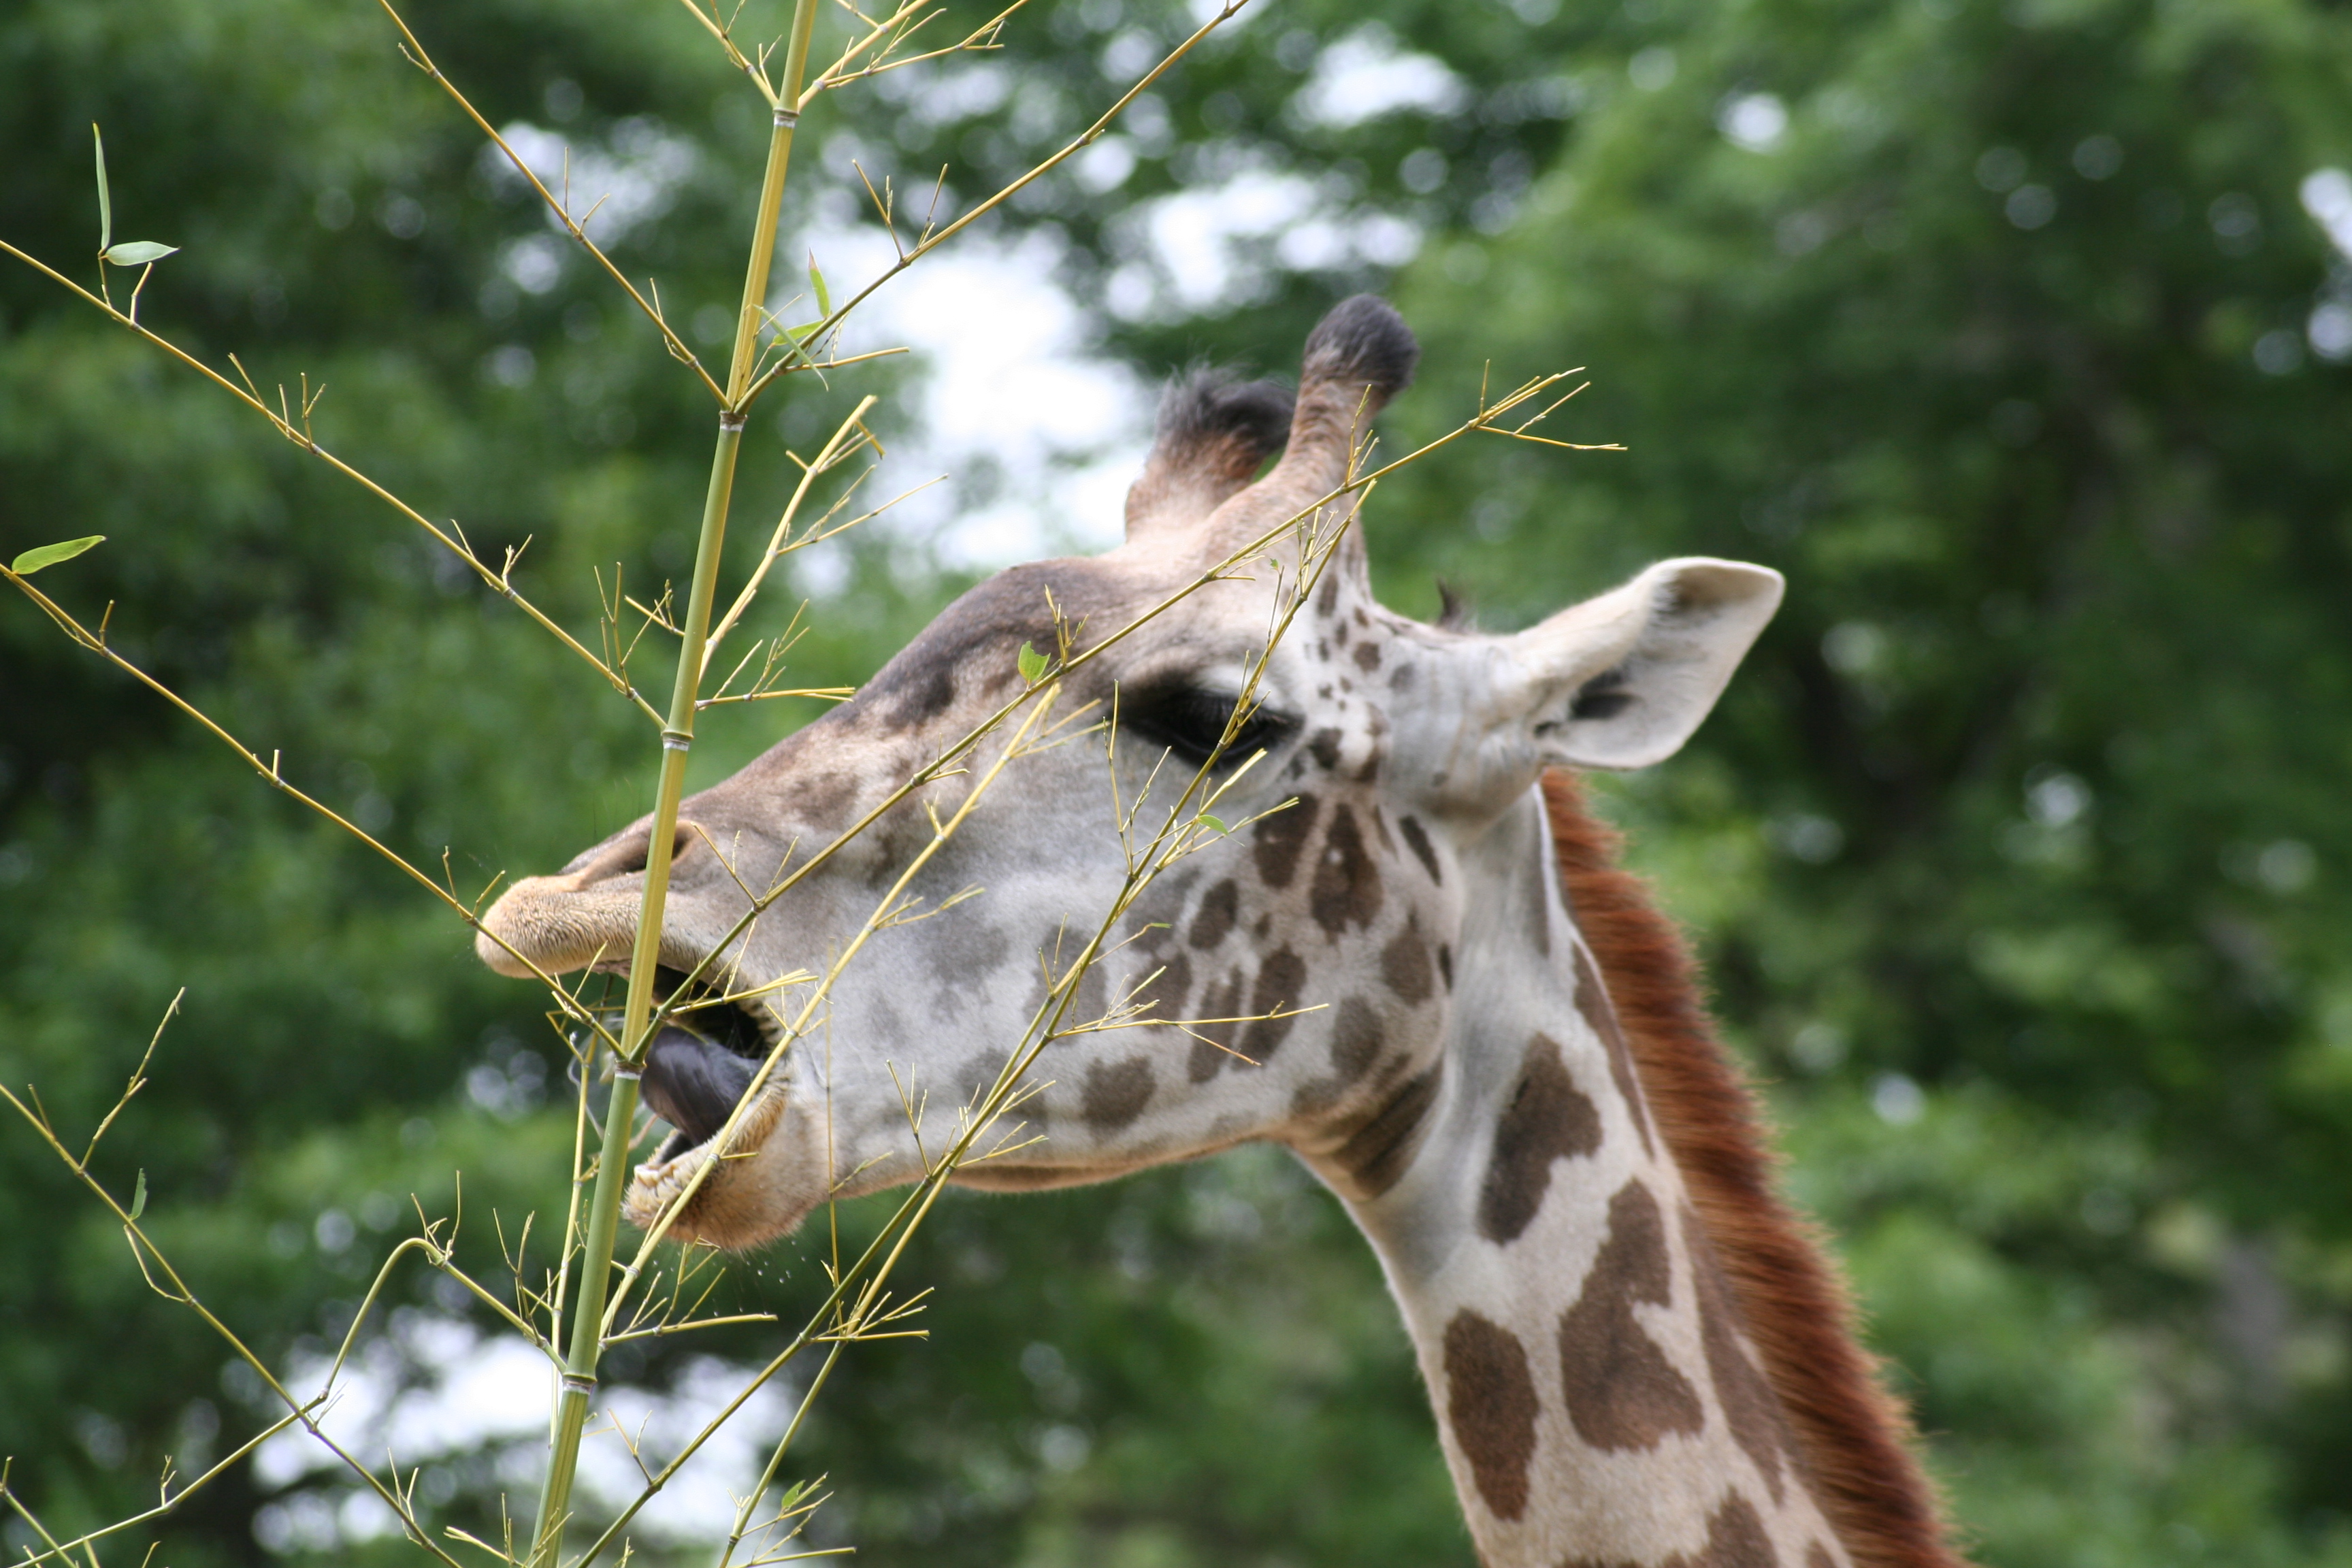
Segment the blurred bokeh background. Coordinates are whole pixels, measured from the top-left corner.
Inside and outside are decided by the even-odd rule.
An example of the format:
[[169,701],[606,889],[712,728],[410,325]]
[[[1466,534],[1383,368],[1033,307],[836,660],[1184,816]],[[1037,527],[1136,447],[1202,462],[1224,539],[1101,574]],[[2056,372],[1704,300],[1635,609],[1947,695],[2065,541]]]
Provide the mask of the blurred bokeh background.
[[[1785,1127],[1793,1194],[1832,1226],[1971,1541],[2005,1568],[2352,1563],[2352,11],[2328,0],[1301,0],[1254,6],[1135,107],[1123,129],[879,298],[848,345],[920,351],[771,398],[749,440],[733,543],[747,557],[803,452],[868,390],[885,394],[886,490],[954,474],[856,537],[799,559],[758,629],[813,601],[798,678],[856,682],[967,581],[1013,558],[1108,542],[1160,376],[1201,358],[1284,373],[1315,315],[1359,288],[1390,291],[1423,338],[1423,375],[1388,422],[1405,439],[1463,418],[1481,381],[1589,367],[1553,433],[1624,454],[1465,446],[1384,487],[1367,522],[1388,602],[1426,615],[1442,574],[1506,629],[1672,552],[1744,556],[1789,574],[1789,605],[1690,751],[1603,796],[1706,960],[1722,1019]],[[478,969],[456,922],[17,602],[0,605],[0,1074],[79,1129],[109,1104],[177,990],[187,1002],[100,1163],[214,1304],[278,1365],[315,1365],[394,1237],[464,1182],[468,1259],[495,1265],[491,1215],[560,1208],[569,1131],[558,1047],[530,994]],[[0,15],[0,236],[85,279],[96,239],[88,125],[107,131],[118,237],[169,241],[142,314],[206,359],[326,384],[320,438],[489,552],[530,540],[518,582],[583,631],[616,562],[634,589],[683,570],[707,462],[707,404],[358,0],[25,0]],[[1080,1193],[948,1202],[915,1249],[933,1336],[849,1357],[802,1446],[835,1491],[818,1532],[886,1565],[1468,1564],[1404,1337],[1343,1214],[1281,1155],[1264,1150]],[[92,531],[109,542],[41,581],[138,658],[397,848],[471,881],[551,867],[644,809],[652,753],[628,709],[394,516],[21,265],[0,266],[0,553]],[[765,117],[687,15],[653,0],[417,0],[413,25],[517,146],[606,205],[597,233],[705,343],[726,332]],[[215,1339],[144,1289],[118,1236],[22,1126],[0,1128],[0,1450],[56,1524],[79,1529],[143,1505],[166,1452],[188,1471],[271,1413]],[[784,221],[785,276],[814,253],[838,293],[886,253],[856,195],[859,167],[960,209],[1071,135],[1197,20],[1150,0],[1035,0],[993,57],[909,70],[812,110]],[[478,1530],[534,1493],[546,1391],[457,1299],[404,1277],[341,1428],[414,1464],[432,1518]],[[191,1501],[165,1533],[178,1564],[404,1559],[386,1513],[290,1441]],[[772,1337],[750,1328],[608,1363],[657,1437]],[[814,1238],[734,1265],[714,1301],[789,1312],[812,1299]],[[712,1536],[749,1443],[651,1517],[657,1558]],[[772,702],[712,714],[697,778],[724,773],[811,713]]]

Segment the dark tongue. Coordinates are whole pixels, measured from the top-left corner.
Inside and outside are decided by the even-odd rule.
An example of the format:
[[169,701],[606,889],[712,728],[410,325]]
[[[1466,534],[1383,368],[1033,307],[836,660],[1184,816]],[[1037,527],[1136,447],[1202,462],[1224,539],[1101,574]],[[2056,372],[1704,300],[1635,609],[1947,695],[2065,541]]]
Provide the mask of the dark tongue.
[[656,1034],[646,1058],[641,1085],[644,1102],[656,1115],[684,1133],[689,1145],[701,1143],[718,1132],[750,1084],[757,1064],[684,1029],[667,1026]]

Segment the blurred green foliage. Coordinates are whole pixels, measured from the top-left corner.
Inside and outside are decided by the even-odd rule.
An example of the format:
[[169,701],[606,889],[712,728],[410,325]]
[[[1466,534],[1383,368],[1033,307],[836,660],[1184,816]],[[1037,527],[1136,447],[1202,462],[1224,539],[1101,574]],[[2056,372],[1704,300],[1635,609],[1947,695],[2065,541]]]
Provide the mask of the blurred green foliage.
[[[2341,807],[2352,742],[2352,367],[2315,353],[2315,309],[2352,310],[2352,276],[2297,200],[2313,171],[2352,162],[2352,16],[2315,0],[1393,4],[1381,15],[1317,0],[1255,15],[1168,79],[1102,160],[1034,187],[995,226],[1052,238],[1113,348],[1153,373],[1201,354],[1279,367],[1331,298],[1391,287],[1428,351],[1391,434],[1409,440],[1458,421],[1481,384],[1581,363],[1593,382],[1548,428],[1629,450],[1580,456],[1489,440],[1384,486],[1368,524],[1391,602],[1427,611],[1441,573],[1511,626],[1675,552],[1759,559],[1790,574],[1790,603],[1690,752],[1606,797],[1706,955],[1723,1017],[1786,1121],[1794,1194],[1832,1226],[1981,1556],[2002,1565],[2352,1563],[2352,822]],[[121,1193],[145,1170],[151,1222],[210,1302],[280,1364],[332,1341],[408,1209],[467,1203],[468,1262],[494,1268],[490,1216],[559,1205],[568,1133],[555,1047],[527,995],[474,966],[460,928],[16,603],[0,612],[0,1069],[75,1130],[101,1115],[175,991],[189,996],[98,1169]],[[681,569],[703,479],[707,410],[640,321],[562,250],[369,6],[34,1],[0,16],[0,236],[86,278],[97,238],[87,127],[105,124],[117,231],[170,242],[142,315],[213,363],[235,350],[260,383],[325,382],[320,439],[495,555],[530,540],[517,583],[577,630],[593,628],[597,568],[641,588]],[[947,1202],[913,1252],[933,1336],[845,1359],[803,1449],[836,1494],[821,1530],[877,1560],[984,1565],[1468,1562],[1404,1339],[1345,1216],[1280,1156],[1262,1151],[1087,1192]],[[15,263],[0,270],[0,554],[95,531],[109,542],[40,580],[247,742],[461,889],[555,864],[643,808],[649,747],[625,706],[392,514]],[[60,1525],[141,1507],[163,1454],[220,1453],[268,1413],[208,1334],[145,1291],[113,1232],[22,1130],[0,1134],[14,1247],[0,1285],[0,1448]],[[683,324],[730,304],[761,116],[675,6],[495,0],[418,7],[418,30],[497,125],[530,121],[612,161],[662,159],[661,197],[613,246]],[[815,111],[785,229],[844,210],[853,157],[967,201],[1058,143],[1190,23],[1174,6],[1060,0],[1024,14],[994,60],[902,76]],[[167,1536],[178,1563],[402,1554],[289,1527],[341,1503],[331,1474],[260,1480],[247,1468],[190,1502]],[[809,684],[861,679],[956,584],[866,545],[794,657]],[[799,443],[891,375],[861,372],[763,407],[739,487],[746,551]],[[1218,277],[1183,275],[1153,235],[1255,180],[1295,210],[1227,244]],[[480,1530],[532,1474],[530,1440],[432,1461],[433,1516]],[[805,1303],[814,1232],[738,1268],[720,1294],[743,1310]],[[717,714],[698,777],[722,773],[806,714],[767,705]],[[1344,62],[1387,64],[1396,107],[1358,119],[1318,96]],[[665,1387],[688,1369],[680,1352],[616,1358],[622,1378]],[[745,1329],[694,1349],[751,1359],[766,1340]],[[403,1279],[411,1311],[463,1307]]]

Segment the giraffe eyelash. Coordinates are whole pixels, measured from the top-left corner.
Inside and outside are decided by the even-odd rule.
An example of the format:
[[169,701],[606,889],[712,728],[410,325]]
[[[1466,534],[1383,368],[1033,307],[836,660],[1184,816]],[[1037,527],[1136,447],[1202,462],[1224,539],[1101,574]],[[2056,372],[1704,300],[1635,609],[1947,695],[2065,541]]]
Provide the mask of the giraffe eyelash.
[[1279,745],[1295,727],[1292,721],[1258,706],[1244,717],[1230,741],[1220,750],[1236,705],[1235,697],[1189,686],[1171,686],[1129,695],[1122,700],[1118,720],[1122,728],[1148,744],[1165,747],[1196,767],[1215,756],[1220,763],[1237,763],[1257,752]]

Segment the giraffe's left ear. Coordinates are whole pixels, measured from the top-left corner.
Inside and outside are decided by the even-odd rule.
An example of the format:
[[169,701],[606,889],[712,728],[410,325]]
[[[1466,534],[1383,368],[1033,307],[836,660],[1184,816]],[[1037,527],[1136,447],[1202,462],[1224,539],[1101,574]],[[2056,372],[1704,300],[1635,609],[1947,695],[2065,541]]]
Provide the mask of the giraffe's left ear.
[[1505,642],[1520,679],[1514,708],[1529,729],[1528,737],[1543,763],[1611,769],[1633,769],[1663,760],[1678,751],[1712,708],[1739,662],[1777,608],[1785,587],[1780,574],[1759,566],[1703,557],[1658,563],[1620,588],[1559,613]]

